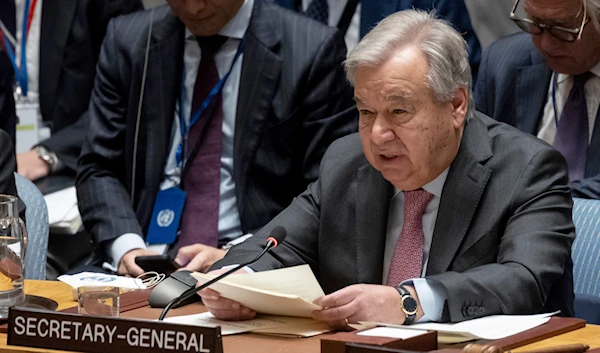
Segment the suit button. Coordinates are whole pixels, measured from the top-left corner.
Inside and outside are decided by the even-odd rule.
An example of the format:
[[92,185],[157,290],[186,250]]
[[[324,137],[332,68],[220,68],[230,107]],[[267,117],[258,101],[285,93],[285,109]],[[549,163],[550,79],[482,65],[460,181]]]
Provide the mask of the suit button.
[[482,305],[480,308],[479,306],[479,313],[480,315],[484,314],[486,310],[485,309]]
[[464,317],[468,317],[467,307],[464,307],[463,305],[462,309],[462,313]]
[[474,316],[476,311],[474,307],[473,306],[469,306],[467,312],[468,312],[468,316]]

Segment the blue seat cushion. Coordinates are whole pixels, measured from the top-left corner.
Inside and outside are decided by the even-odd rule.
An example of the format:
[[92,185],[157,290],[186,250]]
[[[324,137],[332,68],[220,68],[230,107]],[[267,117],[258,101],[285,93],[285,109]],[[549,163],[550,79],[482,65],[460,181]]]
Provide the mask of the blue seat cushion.
[[592,324],[600,324],[600,297],[596,297],[591,295],[581,294],[575,294],[574,305],[575,317],[585,319],[587,323]]

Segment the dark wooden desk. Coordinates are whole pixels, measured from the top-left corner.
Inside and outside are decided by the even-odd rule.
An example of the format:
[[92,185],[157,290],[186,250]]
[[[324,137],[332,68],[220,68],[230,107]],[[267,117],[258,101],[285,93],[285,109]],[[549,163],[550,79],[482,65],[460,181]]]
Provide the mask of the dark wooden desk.
[[[224,336],[224,353],[320,353],[320,340],[324,335],[308,338],[284,338],[253,334],[239,334],[241,335]],[[566,344],[577,343],[586,343],[592,348],[600,348],[600,326],[588,325],[586,327],[513,350],[515,352]],[[71,288],[62,282],[50,281],[33,281],[27,280],[25,286],[26,292],[44,296],[56,300],[59,304],[58,311],[76,305],[71,293]],[[141,308],[124,313],[122,317],[153,319],[158,318],[161,309]],[[22,347],[6,346],[7,334],[0,334],[0,352],[59,352],[57,351]],[[186,315],[206,311],[202,305],[197,303],[171,310],[168,316]]]

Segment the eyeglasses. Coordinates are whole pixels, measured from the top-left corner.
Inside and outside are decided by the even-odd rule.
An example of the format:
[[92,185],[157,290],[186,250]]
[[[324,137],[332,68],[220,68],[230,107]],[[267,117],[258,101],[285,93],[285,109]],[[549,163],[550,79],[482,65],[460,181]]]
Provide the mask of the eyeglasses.
[[[558,39],[567,42],[573,42],[581,39],[582,33],[585,26],[590,20],[587,16],[587,8],[585,0],[583,2],[583,16],[581,24],[578,28],[569,28],[541,23],[537,23],[530,19],[526,18],[520,18],[514,15],[520,0],[516,0],[516,1],[510,13],[509,18],[512,20],[524,31],[531,34],[537,35],[541,34],[544,30],[547,30],[549,34]],[[579,12],[577,16],[579,16]]]

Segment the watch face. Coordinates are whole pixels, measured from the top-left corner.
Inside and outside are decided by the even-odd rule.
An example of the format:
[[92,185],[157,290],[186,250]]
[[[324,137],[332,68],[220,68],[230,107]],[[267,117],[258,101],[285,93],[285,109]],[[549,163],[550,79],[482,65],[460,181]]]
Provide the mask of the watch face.
[[415,299],[411,297],[407,296],[405,297],[404,297],[402,302],[402,306],[404,310],[407,314],[415,314],[417,311],[417,303]]

